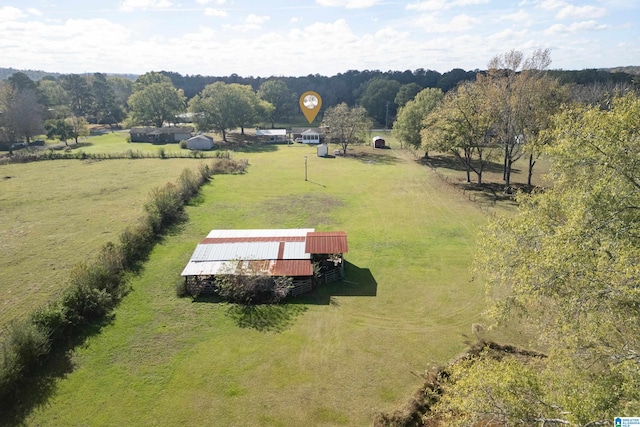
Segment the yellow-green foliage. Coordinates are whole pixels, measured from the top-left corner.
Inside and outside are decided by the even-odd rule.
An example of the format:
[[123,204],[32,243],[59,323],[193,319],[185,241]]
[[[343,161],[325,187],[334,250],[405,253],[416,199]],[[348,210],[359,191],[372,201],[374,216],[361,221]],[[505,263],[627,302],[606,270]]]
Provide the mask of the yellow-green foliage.
[[[563,411],[565,420],[578,424],[609,419],[614,415],[640,409],[640,395],[636,386],[640,381],[640,216],[640,135],[640,100],[637,95],[630,94],[613,100],[609,109],[570,107],[555,118],[548,154],[553,156],[553,188],[530,196],[521,196],[519,213],[511,218],[501,218],[491,223],[482,236],[478,269],[489,279],[490,291],[497,302],[494,312],[502,321],[511,321],[517,313],[539,333],[540,344],[551,350],[547,369],[557,377],[546,378],[557,395],[553,400]],[[570,386],[566,388],[566,378],[573,378]]]

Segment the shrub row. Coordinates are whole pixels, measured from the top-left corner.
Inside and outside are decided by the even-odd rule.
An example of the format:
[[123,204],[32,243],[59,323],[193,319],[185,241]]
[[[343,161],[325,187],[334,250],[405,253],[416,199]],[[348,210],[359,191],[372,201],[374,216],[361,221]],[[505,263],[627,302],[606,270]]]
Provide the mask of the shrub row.
[[[156,152],[145,152],[129,150],[125,152],[113,153],[87,153],[81,150],[76,152],[66,151],[43,150],[39,151],[23,151],[0,159],[0,164],[21,163],[26,163],[49,160],[70,160],[74,159],[81,160],[99,160],[122,159],[137,159],[158,158],[162,159],[175,158],[206,158],[205,153],[201,151],[191,151],[187,153],[176,151],[167,151],[163,148],[159,148]],[[227,152],[215,152],[214,158],[218,158],[228,156]]]
[[[103,321],[127,292],[128,288],[125,275],[129,271],[134,271],[137,266],[146,259],[154,245],[169,227],[184,219],[184,205],[197,195],[201,186],[209,180],[216,170],[220,170],[219,162],[224,162],[226,168],[242,171],[240,165],[246,166],[246,161],[236,162],[226,156],[213,161],[210,165],[201,165],[197,172],[185,168],[176,184],[171,183],[152,191],[150,199],[144,205],[144,215],[134,224],[129,226],[120,234],[118,243],[107,243],[92,262],[78,264],[72,269],[67,287],[60,298],[33,312],[27,319],[11,323],[4,334],[5,339],[0,346],[0,400],[6,404],[32,374],[38,373],[37,369],[45,363],[54,350],[67,350],[82,339],[92,325],[96,325]],[[230,161],[234,167],[227,166]]]

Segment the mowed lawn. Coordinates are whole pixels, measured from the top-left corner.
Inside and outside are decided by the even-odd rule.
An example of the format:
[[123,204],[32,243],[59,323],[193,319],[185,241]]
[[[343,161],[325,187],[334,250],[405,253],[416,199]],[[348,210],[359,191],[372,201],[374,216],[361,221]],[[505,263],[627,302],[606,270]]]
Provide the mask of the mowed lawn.
[[107,241],[116,241],[120,232],[130,223],[141,216],[143,205],[152,189],[175,180],[186,167],[196,169],[203,160],[185,159],[146,159],[96,161],[62,160],[0,166],[0,293],[0,330],[11,320],[24,315],[54,297],[65,287],[70,270],[75,264],[90,259]]
[[[190,220],[156,247],[141,273],[131,281],[133,289],[117,309],[114,321],[73,353],[74,370],[59,381],[46,405],[38,408],[25,420],[27,425],[91,426],[142,425],[279,426],[368,425],[377,411],[390,410],[403,403],[422,382],[415,374],[434,364],[444,363],[463,350],[473,322],[479,322],[484,308],[483,283],[473,280],[469,269],[474,252],[476,231],[487,219],[474,204],[404,152],[363,147],[357,157],[317,158],[314,146],[278,146],[274,152],[236,154],[249,159],[248,173],[236,176],[218,176],[204,188],[200,202],[187,208]],[[346,281],[323,287],[311,295],[277,306],[262,306],[243,312],[230,305],[175,297],[174,285],[197,243],[213,228],[283,228],[314,227],[318,230],[346,230],[349,244]],[[306,156],[308,181],[304,181]]]

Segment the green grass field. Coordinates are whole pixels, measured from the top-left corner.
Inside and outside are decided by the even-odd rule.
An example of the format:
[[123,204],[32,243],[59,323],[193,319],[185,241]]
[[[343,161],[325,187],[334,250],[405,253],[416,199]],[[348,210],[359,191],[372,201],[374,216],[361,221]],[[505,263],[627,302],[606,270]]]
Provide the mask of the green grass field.
[[64,160],[0,166],[0,251],[2,255],[0,259],[0,290],[3,296],[0,302],[0,329],[11,320],[22,316],[49,300],[65,287],[70,267],[92,256],[106,242],[115,240],[128,223],[137,219],[151,190],[177,178],[185,167],[196,168],[203,160],[183,159],[141,159],[97,161]]
[[[412,373],[447,361],[464,349],[472,322],[482,321],[483,283],[474,280],[469,270],[475,247],[475,232],[486,220],[486,212],[405,151],[358,148],[351,157],[317,158],[314,147],[299,145],[273,147],[267,152],[240,152],[234,156],[250,159],[246,175],[218,176],[204,188],[200,202],[188,208],[189,221],[156,247],[141,273],[132,279],[132,291],[116,310],[114,320],[73,353],[72,366],[57,381],[45,405],[38,407],[24,420],[26,425],[204,425],[229,426],[370,425],[374,414],[401,405],[422,381]],[[90,162],[66,161],[3,166],[0,175],[13,177],[2,182],[2,209],[26,220],[40,210],[40,216],[3,229],[3,244],[16,245],[15,240],[32,241],[29,246],[15,246],[11,253],[33,255],[11,274],[19,276],[33,270],[32,285],[37,288],[53,273],[58,259],[80,260],[116,235],[138,212],[152,182],[163,183],[178,175],[184,165],[195,165],[199,160],[144,160]],[[198,241],[214,228],[280,228],[313,227],[319,230],[345,230],[349,240],[347,279],[280,306],[259,306],[244,312],[231,305],[177,298],[173,288]],[[4,192],[14,176],[34,176],[23,187]],[[57,233],[68,233],[64,250],[46,239],[57,241]],[[48,191],[31,193],[43,180]],[[81,193],[72,204],[60,200]],[[97,150],[104,143],[99,139],[90,147]],[[45,259],[37,269],[31,267],[41,257]],[[125,171],[148,175],[127,177]],[[66,194],[60,192],[65,182],[70,186]],[[304,180],[306,155],[308,180]]]

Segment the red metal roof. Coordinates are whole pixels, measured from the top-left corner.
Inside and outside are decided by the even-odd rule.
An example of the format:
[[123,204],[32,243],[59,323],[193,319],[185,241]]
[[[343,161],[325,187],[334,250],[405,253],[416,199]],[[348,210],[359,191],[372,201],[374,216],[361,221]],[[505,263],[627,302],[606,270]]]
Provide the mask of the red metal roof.
[[348,247],[346,233],[342,231],[334,231],[332,232],[309,232],[307,235],[305,250],[306,253],[315,254],[331,254],[348,253]]
[[277,260],[272,263],[270,271],[271,276],[286,276],[290,277],[299,276],[309,276],[313,275],[313,266],[309,260]]

